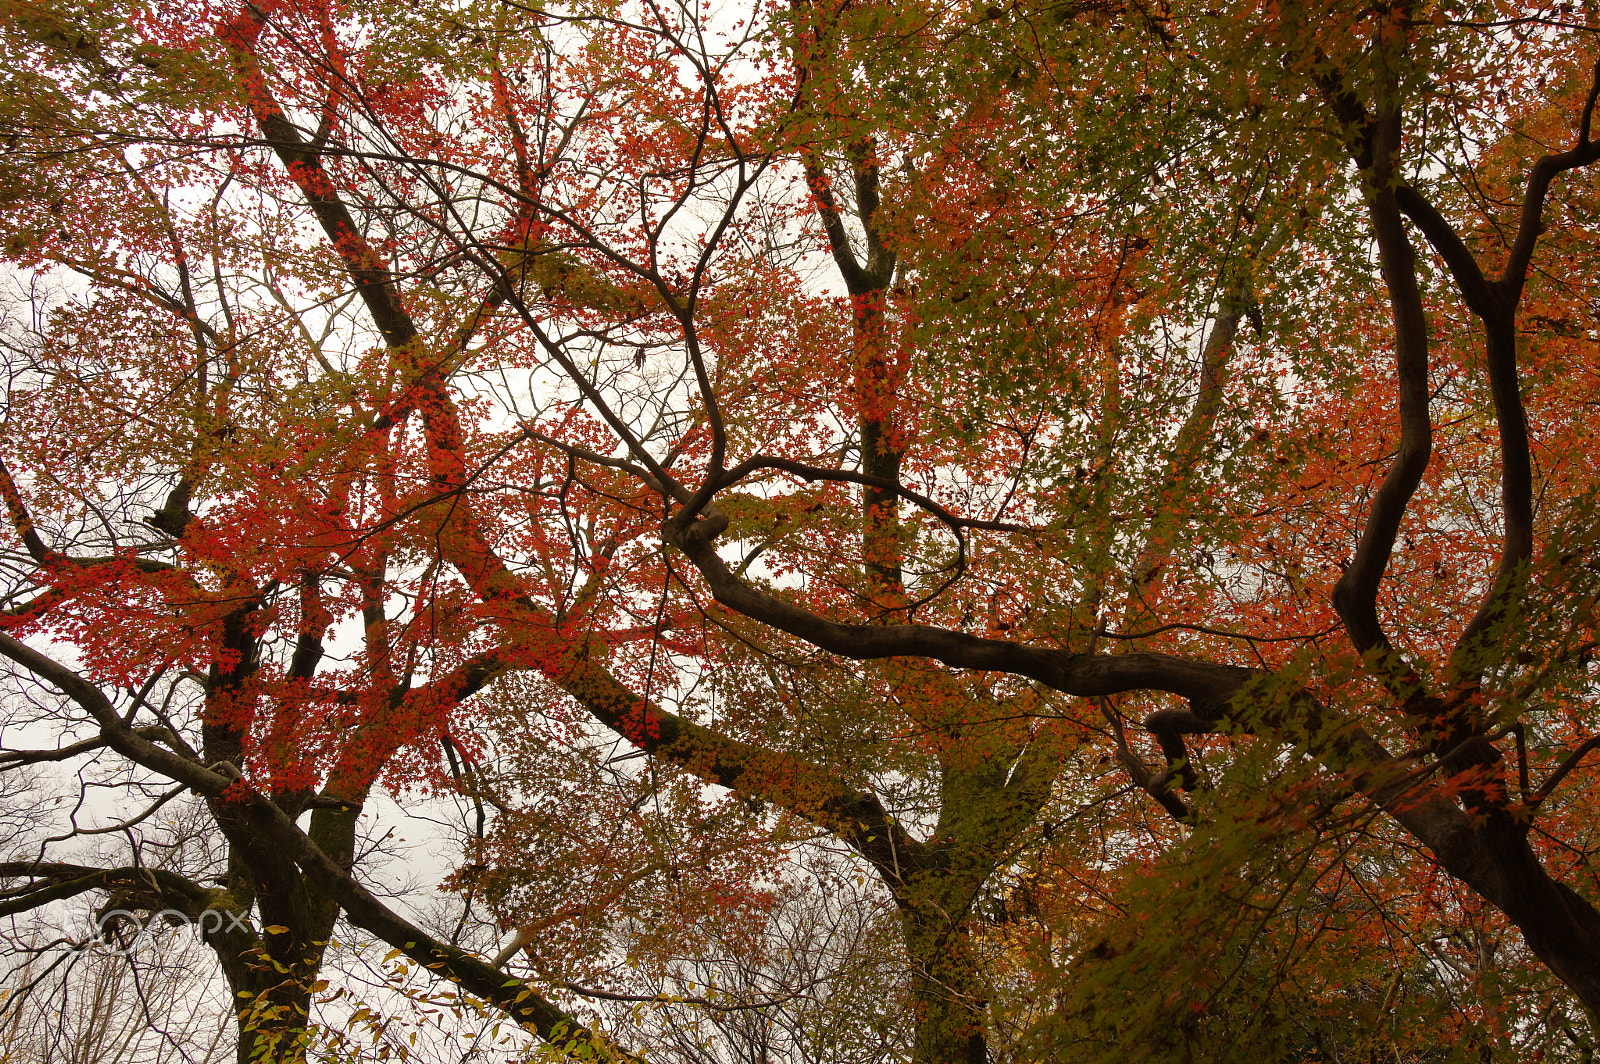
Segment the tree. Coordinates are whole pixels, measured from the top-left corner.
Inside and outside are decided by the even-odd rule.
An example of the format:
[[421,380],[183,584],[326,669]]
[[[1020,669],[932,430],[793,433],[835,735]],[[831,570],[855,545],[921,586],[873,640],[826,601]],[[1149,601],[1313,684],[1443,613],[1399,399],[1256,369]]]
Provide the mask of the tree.
[[[1031,1031],[1073,1054],[1077,1011],[1049,996],[1061,956],[1004,940],[1007,883],[1025,883],[1074,963],[1122,956],[1115,927],[1084,928],[1089,886],[1109,871],[1182,889],[1183,849],[1266,822],[1260,845],[1323,855],[1258,876],[1299,897],[1342,867],[1364,888],[1419,847],[1444,881],[1501,914],[1555,981],[1541,1029],[1581,1029],[1600,1006],[1600,926],[1587,875],[1595,583],[1593,478],[1582,458],[1592,379],[1595,15],[1566,6],[1250,4],[789,5],[725,13],[651,3],[345,5],[299,0],[230,6],[18,4],[5,12],[8,253],[40,279],[74,278],[11,331],[4,489],[16,545],[1,652],[33,683],[57,742],[7,755],[16,765],[115,755],[109,779],[196,792],[229,850],[223,883],[18,859],[9,912],[75,893],[236,918],[210,940],[241,1009],[239,1059],[302,1057],[312,996],[339,913],[576,1054],[598,1039],[548,997],[617,959],[665,971],[719,928],[762,928],[783,847],[826,837],[873,873],[895,909],[915,1061],[984,1060]],[[381,783],[455,790],[487,809],[455,884],[516,935],[531,982],[412,925],[353,879],[359,810]],[[1242,889],[1175,933],[1186,950],[1213,925],[1237,932],[1257,899]],[[1172,1053],[1223,1052],[1252,1021],[1219,1006],[1212,1034],[1179,1037]],[[1086,820],[1106,839],[1098,862],[1061,853],[1056,834]],[[1284,1015],[1303,1026],[1344,976],[1332,970]],[[1382,811],[1386,830],[1340,835],[1350,810]],[[1372,911],[1399,926],[1412,902],[1380,893]],[[1438,976],[1387,950],[1396,983]],[[618,772],[615,741],[632,744],[648,771]],[[1204,1015],[1206,999],[1178,994],[1163,1006]]]
[[63,972],[49,972],[26,966],[16,975],[29,991],[26,1001],[8,1002],[8,1023],[0,1037],[6,1059],[68,1064],[152,1061],[161,1064],[180,1061],[221,1062],[230,1056],[228,1037],[231,1024],[225,1009],[198,982],[194,972],[170,964],[130,965],[119,955],[86,953],[73,958],[80,963]]
[[[14,966],[7,974],[3,1024],[0,1028],[0,1060],[69,1064],[152,1062],[156,1064],[184,1061],[208,1064],[230,1058],[228,1005],[208,967],[193,963],[205,946],[158,921],[134,936],[125,915],[110,907],[97,920],[108,932],[105,940],[88,949],[67,952],[59,947],[79,930],[60,914],[34,909],[13,920],[4,951]],[[36,844],[37,825],[57,820],[66,799],[14,769],[4,777],[7,848]],[[158,876],[184,855],[193,862],[206,837],[170,814],[170,805],[159,812],[164,836],[142,853]],[[79,914],[87,925],[95,919],[91,914]]]

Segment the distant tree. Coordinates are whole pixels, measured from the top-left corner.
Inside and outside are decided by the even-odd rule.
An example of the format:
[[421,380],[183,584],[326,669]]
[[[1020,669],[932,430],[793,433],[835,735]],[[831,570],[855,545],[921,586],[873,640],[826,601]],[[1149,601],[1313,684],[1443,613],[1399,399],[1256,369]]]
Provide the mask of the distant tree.
[[138,958],[91,950],[69,955],[45,952],[10,975],[11,991],[19,1000],[8,1000],[4,1026],[0,1028],[0,1060],[46,1064],[217,1064],[234,1056],[228,1004],[206,986],[211,972],[182,963],[161,963],[159,958]]

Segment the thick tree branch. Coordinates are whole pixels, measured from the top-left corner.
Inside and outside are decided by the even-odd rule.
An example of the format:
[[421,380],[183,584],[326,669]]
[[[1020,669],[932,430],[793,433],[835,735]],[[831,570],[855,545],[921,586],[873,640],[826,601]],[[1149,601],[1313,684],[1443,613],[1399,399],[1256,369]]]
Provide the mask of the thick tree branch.
[[1102,697],[1093,700],[1111,728],[1117,760],[1128,772],[1135,785],[1151,797],[1176,821],[1184,823],[1189,821],[1190,811],[1184,802],[1171,791],[1170,773],[1154,774],[1128,743],[1122,719],[1107,699]]
[[847,786],[832,773],[792,755],[737,741],[644,701],[578,649],[552,678],[596,719],[643,750],[683,768],[702,779],[745,796],[770,802],[837,834],[892,879],[899,876],[907,855],[919,852],[922,846],[886,814],[876,796]]
[[1057,691],[1080,696],[1107,695],[1136,689],[1161,690],[1204,703],[1227,704],[1257,673],[1247,668],[1200,662],[1161,653],[1142,652],[1116,655],[1081,654],[974,636],[933,626],[848,624],[830,620],[752,586],[736,577],[717,553],[710,538],[722,531],[722,522],[706,520],[684,527],[671,521],[664,529],[665,539],[686,554],[703,576],[717,601],[743,615],[847,658],[863,660],[905,656],[928,658],[956,668],[998,671],[1031,678]]
[[1531,169],[1520,210],[1517,231],[1510,248],[1505,268],[1497,283],[1507,293],[1513,306],[1520,295],[1538,238],[1543,231],[1544,206],[1550,186],[1560,173],[1600,161],[1600,140],[1590,140],[1592,118],[1600,92],[1600,59],[1593,67],[1591,86],[1579,118],[1577,138],[1572,148],[1564,152],[1548,154],[1540,158]]
[[9,517],[14,528],[34,562],[40,565],[46,564],[55,555],[44,543],[37,531],[31,516],[22,498],[8,467],[0,460],[0,494],[3,494]]
[[1514,593],[1523,568],[1533,557],[1533,472],[1529,431],[1521,393],[1516,351],[1515,315],[1513,309],[1486,321],[1486,367],[1495,411],[1501,454],[1501,500],[1503,531],[1501,550],[1493,583],[1472,619],[1464,628],[1457,642],[1456,671],[1469,678],[1481,671],[1482,662],[1474,659],[1470,653],[1479,637],[1493,625]]
[[832,183],[817,155],[808,153],[805,157],[805,171],[808,187],[817,204],[818,213],[829,241],[830,251],[850,295],[859,296],[873,290],[876,286],[850,249],[848,236],[840,209],[832,189]]
[[1472,653],[1480,637],[1494,625],[1514,597],[1523,566],[1532,558],[1534,541],[1532,456],[1526,412],[1522,401],[1517,360],[1516,315],[1537,240],[1543,229],[1544,206],[1552,183],[1559,174],[1600,161],[1600,141],[1590,140],[1590,128],[1596,101],[1600,96],[1600,61],[1596,61],[1575,144],[1569,151],[1544,155],[1532,166],[1523,197],[1517,229],[1502,276],[1489,287],[1496,298],[1484,320],[1487,334],[1486,364],[1499,435],[1502,460],[1503,543],[1494,581],[1457,643],[1456,670],[1469,678],[1482,670]]
[[0,862],[0,878],[30,877],[45,881],[8,894],[0,902],[0,917],[8,917],[54,902],[98,890],[109,891],[129,904],[152,909],[168,907],[194,917],[213,902],[215,892],[169,870],[134,866],[106,869],[52,862]]
[[880,290],[887,287],[892,279],[896,261],[895,252],[886,245],[877,215],[881,204],[879,191],[880,177],[875,142],[870,138],[863,138],[851,144],[849,155],[852,163],[857,196],[857,213],[863,227],[868,253],[867,260],[863,267],[863,278],[871,288]]
[[1499,311],[1498,294],[1485,277],[1475,257],[1451,224],[1422,194],[1408,184],[1397,184],[1394,191],[1397,205],[1418,228],[1443,260],[1468,308],[1480,318],[1487,320]]
[[[222,764],[209,769],[171,754],[141,738],[121,720],[100,690],[71,670],[8,636],[0,633],[0,652],[64,692],[100,724],[110,747],[138,765],[166,775],[210,798],[227,798],[241,820],[297,865],[318,888],[336,901],[353,923],[375,934],[429,970],[439,972],[471,992],[491,1002],[544,1039],[556,1043],[577,1059],[618,1059],[636,1063],[639,1058],[611,1049],[606,1041],[524,984],[461,950],[438,941],[394,913],[358,883],[291,821],[281,808],[242,781],[233,765]],[[98,884],[83,882],[96,874],[96,869],[60,887],[80,894]],[[17,874],[37,865],[23,864]]]
[[1396,371],[1399,395],[1400,441],[1394,461],[1373,498],[1366,525],[1351,563],[1335,586],[1332,600],[1356,648],[1363,653],[1391,649],[1375,608],[1379,589],[1410,501],[1420,485],[1430,459],[1432,443],[1427,328],[1413,251],[1389,180],[1401,138],[1401,119],[1397,109],[1377,121],[1374,134],[1374,164],[1367,176],[1369,215],[1379,251],[1380,268],[1389,292],[1396,347]]
[[255,53],[256,44],[268,18],[263,8],[251,1],[219,28],[219,35],[229,49],[250,102],[251,109],[264,136],[307,199],[313,213],[342,260],[372,318],[390,348],[402,348],[414,341],[418,334],[382,258],[367,243],[324,168],[318,150],[306,141],[271,94]]
[[[103,735],[51,750],[0,751],[0,772],[23,765],[67,760],[85,753],[106,747],[109,743]],[[163,726],[145,726],[134,730],[137,735],[148,740],[167,742],[172,738],[171,733]]]

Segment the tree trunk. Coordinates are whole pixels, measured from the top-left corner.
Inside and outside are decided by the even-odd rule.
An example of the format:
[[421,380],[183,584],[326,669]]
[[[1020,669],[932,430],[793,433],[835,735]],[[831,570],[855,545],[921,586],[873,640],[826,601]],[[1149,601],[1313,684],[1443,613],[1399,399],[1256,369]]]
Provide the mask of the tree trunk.
[[988,1053],[985,1029],[989,1002],[973,957],[965,927],[955,926],[938,912],[921,913],[903,909],[902,924],[912,967],[912,991],[916,1017],[913,1061],[917,1064],[986,1064]]
[[1460,853],[1437,852],[1443,866],[1503,912],[1522,935],[1530,950],[1569,988],[1596,1022],[1600,1024],[1600,912],[1572,889],[1551,878],[1533,852],[1520,825],[1503,816],[1493,818],[1477,831],[1477,855],[1463,846]]

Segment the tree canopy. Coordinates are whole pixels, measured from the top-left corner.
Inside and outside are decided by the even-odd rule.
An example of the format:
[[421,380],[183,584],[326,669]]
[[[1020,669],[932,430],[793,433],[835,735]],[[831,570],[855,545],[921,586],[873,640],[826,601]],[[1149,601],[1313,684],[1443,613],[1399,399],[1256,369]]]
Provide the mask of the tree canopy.
[[[1597,402],[1600,13],[1575,3],[1027,0],[984,6],[892,0],[730,4],[487,0],[16,0],[1,7],[0,208],[16,291],[5,320],[4,769],[116,809],[93,827],[15,806],[0,912],[15,917],[76,898],[130,914],[226,915],[204,937],[236,1002],[239,1061],[302,1061],[316,1046],[341,919],[527,1029],[556,1057],[838,1061],[1590,1059],[1600,1010],[1600,883],[1595,877],[1597,502],[1589,414]],[[445,919],[417,919],[376,891],[360,817],[380,793],[464,809]]]

